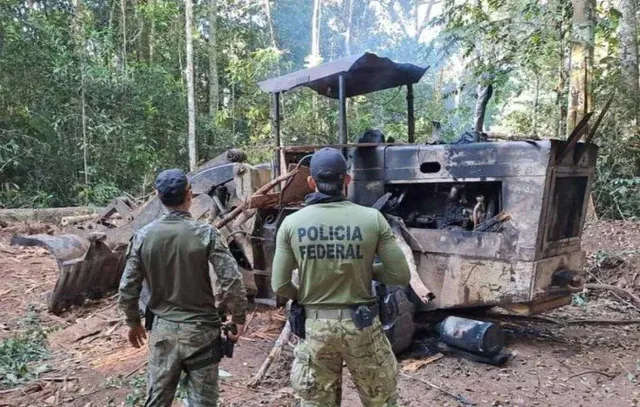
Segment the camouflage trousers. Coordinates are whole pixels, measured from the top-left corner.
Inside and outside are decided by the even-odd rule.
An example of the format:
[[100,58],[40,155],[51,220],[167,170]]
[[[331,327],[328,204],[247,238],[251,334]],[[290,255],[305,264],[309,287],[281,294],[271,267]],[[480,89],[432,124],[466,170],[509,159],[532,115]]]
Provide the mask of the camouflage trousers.
[[[183,364],[186,359],[191,357],[211,345],[220,333],[219,328],[208,325],[192,323],[178,323],[156,318],[149,340],[148,374],[147,385],[147,395],[145,406],[160,407],[168,407],[172,405],[181,374],[184,370]],[[188,406],[193,407],[217,406],[218,394],[218,363],[213,364],[187,372],[183,383],[186,387]]]
[[311,319],[307,318],[305,326],[306,338],[299,343],[294,352],[295,358],[291,374],[292,387],[301,401],[301,406],[339,406],[341,399],[343,362],[346,364],[364,406],[397,406],[396,396],[397,374],[397,361],[387,338],[382,329],[380,321],[377,317],[372,326],[361,330],[357,329],[351,320]]

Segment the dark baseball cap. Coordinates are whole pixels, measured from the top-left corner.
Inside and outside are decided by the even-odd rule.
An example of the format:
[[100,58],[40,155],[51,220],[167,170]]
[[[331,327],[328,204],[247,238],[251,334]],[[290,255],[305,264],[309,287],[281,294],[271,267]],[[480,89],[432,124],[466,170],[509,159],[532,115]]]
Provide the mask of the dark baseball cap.
[[169,170],[162,171],[156,178],[154,185],[160,196],[162,202],[166,205],[179,205],[183,203],[185,194],[189,187],[189,181],[186,174],[181,169],[167,169]]
[[347,163],[342,153],[338,149],[326,147],[315,152],[312,157],[310,163],[310,170],[312,178],[318,181],[329,181],[327,182],[342,180],[347,172]]

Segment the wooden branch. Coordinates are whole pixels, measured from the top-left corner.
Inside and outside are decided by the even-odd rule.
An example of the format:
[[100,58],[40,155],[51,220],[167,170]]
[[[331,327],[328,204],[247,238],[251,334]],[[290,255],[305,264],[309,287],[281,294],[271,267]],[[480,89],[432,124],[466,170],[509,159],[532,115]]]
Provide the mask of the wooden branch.
[[605,376],[610,379],[612,379],[616,377],[619,373],[614,374],[602,372],[603,371],[593,370],[590,370],[583,372],[572,375],[564,379],[565,382],[575,377],[577,377],[588,374],[597,374]]
[[607,290],[627,297],[633,302],[635,306],[640,307],[640,298],[631,292],[619,287],[611,285],[605,284],[595,284],[591,283],[589,284],[585,284],[585,288],[595,290]]
[[444,389],[441,387],[431,383],[423,379],[422,379],[402,372],[398,374],[403,377],[417,381],[427,385],[428,386],[441,392],[444,394],[449,396],[453,398],[463,405],[475,405],[474,403],[468,400],[461,395],[457,395],[449,391]]
[[275,343],[272,349],[264,361],[259,370],[247,384],[250,387],[255,387],[259,385],[263,379],[271,365],[278,359],[282,351],[283,346],[289,341],[289,337],[291,333],[291,327],[288,319]]

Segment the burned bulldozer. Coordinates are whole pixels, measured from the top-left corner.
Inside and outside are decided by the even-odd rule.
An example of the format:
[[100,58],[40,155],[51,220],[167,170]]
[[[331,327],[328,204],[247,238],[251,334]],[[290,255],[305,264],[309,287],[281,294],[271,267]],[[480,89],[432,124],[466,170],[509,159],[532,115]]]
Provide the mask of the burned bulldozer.
[[[419,81],[427,69],[411,64],[401,64],[367,53],[260,82],[259,87],[272,95],[272,128],[276,144],[273,163],[254,166],[243,163],[242,154],[223,155],[190,174],[196,199],[192,211],[195,218],[207,219],[219,227],[241,267],[252,296],[258,300],[276,300],[269,284],[277,230],[284,218],[299,209],[307,192],[308,156],[321,146],[282,146],[280,140],[280,95],[303,85],[324,96],[339,100],[340,140],[332,146],[344,150],[353,180],[348,187],[348,198],[358,204],[375,207],[387,217],[408,260],[412,271],[410,287],[393,288],[380,297],[382,303],[389,302],[392,323],[385,327],[397,352],[408,346],[413,332],[414,312],[498,306],[523,314],[535,314],[571,303],[571,293],[583,288],[584,253],[581,248],[581,238],[598,150],[590,141],[578,143],[587,130],[587,117],[567,140],[545,140],[493,141],[478,129],[464,135],[456,143],[415,144],[413,85]],[[123,267],[123,250],[132,232],[156,218],[163,210],[157,198],[130,213],[128,224],[115,228],[103,226],[96,232],[81,231],[76,227],[60,236],[15,237],[18,244],[38,244],[49,248],[58,259],[62,274],[51,300],[51,312],[57,312],[87,296],[114,289]],[[365,133],[356,143],[349,143],[346,119],[346,98],[400,86],[407,88],[407,143],[387,142],[382,131]],[[75,279],[83,283],[63,283]]]

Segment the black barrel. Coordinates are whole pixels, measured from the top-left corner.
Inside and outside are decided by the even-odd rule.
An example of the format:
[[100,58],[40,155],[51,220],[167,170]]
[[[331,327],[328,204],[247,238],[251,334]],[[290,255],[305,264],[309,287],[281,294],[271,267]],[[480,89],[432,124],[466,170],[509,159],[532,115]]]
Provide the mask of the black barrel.
[[450,316],[440,323],[438,329],[442,341],[448,345],[472,352],[486,354],[494,354],[500,351],[504,345],[504,334],[500,327],[493,323],[473,320],[454,316]]

